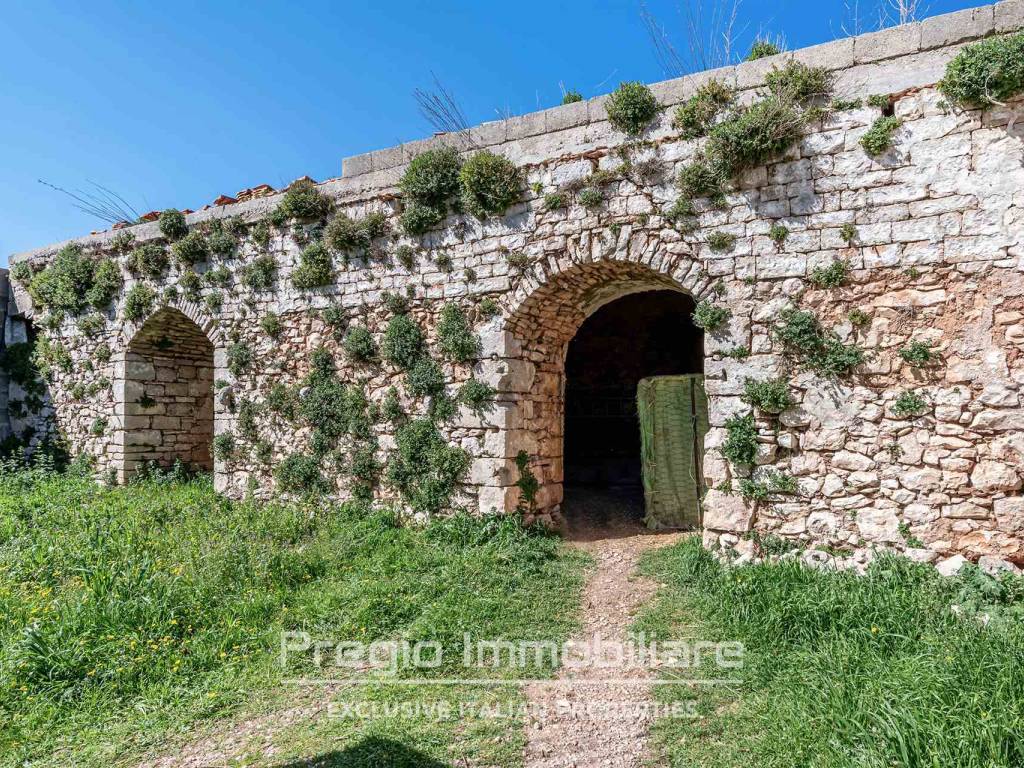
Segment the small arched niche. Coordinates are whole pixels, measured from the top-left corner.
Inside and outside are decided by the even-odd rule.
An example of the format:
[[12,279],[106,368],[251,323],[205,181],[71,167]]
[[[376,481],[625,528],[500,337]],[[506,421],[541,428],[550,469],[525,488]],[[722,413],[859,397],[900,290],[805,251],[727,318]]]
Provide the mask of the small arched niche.
[[214,346],[200,326],[176,308],[164,307],[148,318],[131,339],[125,352],[122,409],[122,459],[119,480],[127,481],[146,465],[169,467],[178,462],[195,471],[213,472],[214,466],[212,446],[214,432]]

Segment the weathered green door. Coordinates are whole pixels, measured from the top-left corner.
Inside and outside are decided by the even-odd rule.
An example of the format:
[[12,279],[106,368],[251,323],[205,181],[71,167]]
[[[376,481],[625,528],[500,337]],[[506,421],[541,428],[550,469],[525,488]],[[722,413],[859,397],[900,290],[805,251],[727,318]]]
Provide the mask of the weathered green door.
[[708,428],[707,400],[701,374],[644,378],[638,383],[637,402],[640,426],[642,467],[645,498],[645,522],[649,528],[692,528],[700,526],[701,514],[703,441]]

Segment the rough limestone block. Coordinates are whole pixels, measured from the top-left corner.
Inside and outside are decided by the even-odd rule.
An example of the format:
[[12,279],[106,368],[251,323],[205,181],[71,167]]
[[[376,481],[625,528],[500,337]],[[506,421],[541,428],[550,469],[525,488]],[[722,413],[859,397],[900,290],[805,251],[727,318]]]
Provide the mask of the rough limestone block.
[[921,47],[921,27],[919,23],[912,23],[856,37],[854,41],[854,63],[860,64],[898,57],[917,52]]
[[843,69],[852,66],[854,62],[854,37],[848,37],[818,45],[800,49],[792,52],[792,59],[809,67],[823,67],[829,70]]
[[346,177],[352,177],[367,173],[373,169],[371,153],[362,154],[342,159],[342,175]]
[[743,532],[751,530],[753,519],[753,507],[747,505],[739,495],[729,494],[713,489],[707,492],[704,502],[703,524],[705,529],[732,532]]
[[761,86],[764,82],[765,75],[777,68],[782,68],[792,57],[792,53],[784,52],[779,54],[739,64],[736,69],[736,86],[740,89],[747,89]]
[[963,556],[958,554],[940,561],[936,566],[936,570],[943,576],[950,577],[955,576],[969,561]]
[[983,37],[991,32],[994,26],[994,6],[989,5],[979,8],[972,8],[957,12],[929,18],[921,22],[921,49],[928,49],[949,45]]
[[1024,28],[1024,0],[1006,0],[996,4],[994,11],[994,28],[997,33],[1003,33],[1017,31]]

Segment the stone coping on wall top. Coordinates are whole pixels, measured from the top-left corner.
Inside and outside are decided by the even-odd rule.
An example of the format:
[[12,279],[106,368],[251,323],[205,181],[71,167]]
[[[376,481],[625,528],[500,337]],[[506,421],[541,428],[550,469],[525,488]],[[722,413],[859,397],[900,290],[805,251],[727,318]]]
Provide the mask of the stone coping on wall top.
[[[702,83],[715,79],[744,91],[762,85],[765,75],[778,65],[794,59],[810,66],[820,66],[834,72],[858,65],[884,61],[1018,29],[1024,27],[1024,0],[1004,0],[998,3],[935,16],[922,21],[837,40],[734,65],[655,83],[649,86],[663,106],[673,106],[689,98]],[[605,104],[608,94],[587,100],[475,126],[461,140],[474,148],[484,148],[519,139],[606,120]],[[457,135],[440,135],[342,159],[342,178],[348,178],[403,165],[427,149],[460,140]]]
[[[701,84],[715,78],[744,91],[760,86],[772,68],[791,60],[836,71],[888,61],[1024,28],[1024,0],[1003,0],[997,3],[932,17],[922,21],[816,45],[770,57],[654,83],[649,86],[663,106],[671,107],[689,98]],[[479,149],[608,120],[604,107],[608,94],[590,99],[473,127],[465,134],[444,134],[343,159],[342,176],[317,185],[328,195],[354,199],[395,186],[397,170],[417,155],[433,147],[453,145],[461,149]],[[186,216],[189,224],[232,215],[255,221],[271,212],[284,192],[240,203],[205,208]],[[10,263],[48,255],[72,242],[101,247],[122,230],[108,230],[12,255]],[[161,237],[156,221],[129,227],[138,241]]]

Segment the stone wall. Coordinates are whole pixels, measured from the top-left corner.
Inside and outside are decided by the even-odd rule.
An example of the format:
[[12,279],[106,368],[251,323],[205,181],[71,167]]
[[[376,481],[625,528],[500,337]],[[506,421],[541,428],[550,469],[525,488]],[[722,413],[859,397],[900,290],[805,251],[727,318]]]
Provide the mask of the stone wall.
[[[462,406],[441,431],[473,458],[454,502],[486,513],[514,511],[520,500],[514,456],[525,449],[540,481],[538,512],[552,515],[561,501],[565,347],[590,312],[625,293],[666,288],[713,300],[732,312],[726,328],[705,335],[704,354],[711,428],[706,446],[705,540],[747,552],[755,545],[748,533],[775,534],[858,553],[871,545],[898,548],[924,560],[955,552],[1024,561],[1024,409],[1022,403],[1024,329],[1024,102],[960,113],[947,108],[934,87],[951,57],[969,40],[1024,26],[1024,2],[1010,1],[651,86],[661,103],[672,108],[712,76],[753,95],[766,73],[792,59],[835,71],[835,96],[850,99],[882,93],[902,122],[893,148],[877,158],[865,153],[858,140],[880,113],[876,108],[845,109],[819,121],[789,153],[743,176],[722,207],[702,207],[696,232],[680,233],[663,213],[678,196],[672,179],[700,147],[672,130],[670,108],[631,149],[631,167],[620,169],[625,138],[607,124],[603,97],[345,160],[343,177],[319,185],[337,208],[356,216],[380,210],[393,219],[402,208],[396,185],[406,162],[430,146],[487,147],[513,160],[525,172],[524,198],[498,220],[453,215],[423,239],[391,234],[375,242],[369,257],[338,268],[333,286],[301,292],[289,280],[304,245],[318,234],[317,222],[273,227],[267,245],[250,234],[232,258],[213,257],[197,269],[230,271],[228,288],[205,284],[193,301],[165,290],[180,280],[180,268],[155,283],[157,316],[165,304],[190,319],[187,333],[211,365],[218,386],[213,418],[216,434],[233,434],[240,448],[215,464],[218,488],[230,493],[273,491],[275,466],[287,455],[308,449],[312,427],[257,408],[255,441],[238,437],[239,403],[265,404],[275,384],[298,387],[310,371],[313,349],[329,350],[343,382],[357,382],[375,405],[395,386],[407,411],[422,414],[429,404],[409,395],[405,375],[387,364],[353,363],[320,310],[335,305],[379,338],[391,314],[381,299],[387,292],[411,295],[411,313],[436,347],[436,321],[444,301],[466,309],[481,340],[481,355],[471,363],[443,363],[449,394],[472,376],[497,389],[495,408],[481,416]],[[49,383],[54,428],[97,460],[97,469],[125,475],[136,433],[135,386],[126,382],[140,326],[125,319],[122,299],[106,311],[103,331],[86,338],[72,317],[51,332],[72,351],[72,370],[54,370]],[[744,379],[788,375],[798,404],[776,419],[759,417],[758,476],[770,469],[796,477],[800,492],[751,504],[724,490],[743,476],[720,456],[727,418],[751,410],[741,399]],[[773,332],[781,310],[792,305],[813,309],[827,326],[867,349],[869,358],[850,378],[822,379],[785,356]],[[545,209],[544,194],[576,183],[600,168],[615,172],[600,208]],[[215,218],[240,217],[251,225],[266,219],[281,198],[274,196],[192,213],[193,228]],[[246,264],[267,253],[278,263],[273,290],[253,290],[239,280]],[[851,279],[840,288],[817,289],[808,278],[815,267],[847,261]],[[898,353],[911,340],[933,343],[938,360],[925,368],[911,368]],[[900,394],[911,390],[924,398],[928,410],[916,418],[898,418],[891,407]],[[381,463],[394,450],[394,425],[380,418],[371,425]],[[10,324],[35,318],[30,298],[15,285]],[[238,343],[251,350],[253,362],[242,371],[228,370],[228,349]],[[79,241],[124,262],[124,253],[110,253],[112,232]],[[343,498],[352,486],[345,466],[325,467]],[[730,249],[712,250],[706,240],[716,230],[736,236]],[[136,242],[160,241],[156,223],[133,227]],[[16,257],[45,265],[59,245]],[[260,324],[271,312],[280,318],[281,334],[270,336]],[[482,298],[495,299],[501,313],[489,318],[479,309]],[[416,249],[410,268],[394,257],[402,245]],[[199,369],[190,361],[176,364],[182,384]],[[791,232],[780,245],[767,235],[775,222]],[[101,343],[113,353],[105,363],[91,353]],[[382,481],[377,497],[394,500],[395,492]],[[109,431],[97,434],[89,426],[109,418]],[[866,326],[849,321],[852,309],[867,316]],[[742,360],[725,354],[739,346],[751,350]],[[856,227],[856,239],[845,240],[843,225]]]

